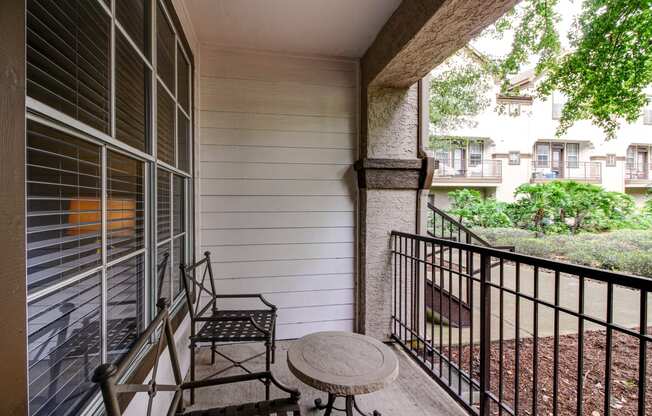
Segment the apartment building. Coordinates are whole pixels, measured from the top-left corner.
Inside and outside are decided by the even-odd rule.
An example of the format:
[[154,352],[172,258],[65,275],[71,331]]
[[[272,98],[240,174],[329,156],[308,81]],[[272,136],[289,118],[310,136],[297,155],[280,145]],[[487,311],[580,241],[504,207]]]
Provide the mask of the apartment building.
[[[572,180],[600,185],[608,190],[629,193],[638,204],[645,202],[647,189],[652,186],[652,103],[635,123],[623,124],[615,139],[607,140],[603,131],[588,121],[578,122],[559,138],[555,135],[565,98],[557,92],[545,100],[536,98],[535,89],[540,80],[531,70],[514,77],[513,86],[519,89],[520,96],[502,96],[498,85],[488,93],[491,105],[474,119],[474,126],[464,127],[441,136],[432,152],[438,163],[430,192],[436,204],[445,208],[449,205],[448,192],[460,188],[473,188],[488,196],[493,196],[502,201],[513,201],[515,188],[524,183],[538,183],[556,180]],[[652,100],[652,88],[648,92]]]

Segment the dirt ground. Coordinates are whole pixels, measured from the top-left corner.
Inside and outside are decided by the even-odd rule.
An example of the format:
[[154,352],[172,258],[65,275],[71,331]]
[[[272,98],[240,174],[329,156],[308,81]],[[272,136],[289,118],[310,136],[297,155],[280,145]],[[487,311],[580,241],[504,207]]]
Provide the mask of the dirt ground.
[[[515,384],[518,385],[518,415],[533,415],[533,341],[530,337],[519,341],[520,364],[518,382],[515,383],[516,370],[515,365],[515,340],[504,341],[502,347],[503,364],[502,369],[499,360],[501,349],[499,342],[493,342],[491,349],[491,390],[496,397],[502,397],[505,404],[515,410]],[[639,343],[636,338],[614,331],[611,376],[611,414],[615,416],[634,416],[638,414],[638,385]],[[581,378],[583,397],[581,415],[600,416],[604,415],[605,380],[606,331],[585,331],[584,336],[584,360]],[[559,354],[559,377],[557,415],[577,415],[578,367],[578,335],[560,335]],[[553,415],[553,377],[554,337],[541,337],[538,343],[538,357],[537,366],[538,388],[536,394],[536,415]],[[646,394],[645,393],[646,413],[652,415],[652,345],[648,344],[647,349]],[[479,349],[476,345],[473,349],[473,374],[477,381],[479,376]],[[470,346],[462,347],[462,365],[465,372],[469,372]],[[459,350],[455,346],[452,350],[452,358],[455,363],[459,362]],[[490,414],[500,414],[498,406],[494,405]],[[499,387],[501,378],[503,387],[501,392]],[[652,327],[648,327],[648,333],[652,333]],[[444,374],[447,371],[444,363]],[[444,354],[449,355],[445,348]]]

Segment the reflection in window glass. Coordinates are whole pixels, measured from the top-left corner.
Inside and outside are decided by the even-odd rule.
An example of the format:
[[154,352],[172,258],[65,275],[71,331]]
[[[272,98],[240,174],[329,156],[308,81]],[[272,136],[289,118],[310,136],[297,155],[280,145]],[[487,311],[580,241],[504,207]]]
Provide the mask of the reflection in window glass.
[[182,111],[179,110],[177,119],[178,127],[177,143],[178,167],[181,171],[189,172],[190,168],[190,123]]
[[184,249],[185,245],[185,237],[184,235],[174,238],[173,250],[173,254],[174,262],[172,270],[172,276],[174,291],[175,298],[183,289],[182,275],[181,275],[179,266],[185,263],[185,253]]
[[143,54],[149,59],[149,41],[150,37],[149,20],[149,11],[151,0],[140,0],[124,1],[115,1],[117,19],[132,40],[138,47]]
[[185,231],[184,216],[185,193],[184,186],[184,178],[178,175],[174,175],[173,192],[174,192],[173,199],[173,208],[174,218],[173,216],[174,234],[175,236]]
[[[158,281],[157,284],[157,299],[162,297],[166,297],[167,299],[171,299],[171,277],[170,273],[171,269],[171,259],[169,259],[166,265],[164,272],[157,276]],[[165,255],[166,254],[170,255],[170,242],[157,246],[157,264],[161,263]]]
[[175,36],[172,28],[160,3],[157,8],[157,72],[167,87],[174,93],[175,89],[175,75],[174,71],[175,65],[175,61],[174,57],[175,51]]
[[167,171],[159,168],[157,172],[157,240],[162,241],[171,238],[170,222],[171,220],[170,203],[170,173]]
[[107,156],[107,252],[110,261],[130,253],[144,248],[144,163],[137,160],[116,152],[108,151]]
[[101,151],[100,147],[73,137],[54,129],[29,121],[27,136],[26,190],[27,194],[27,279],[29,292],[48,286],[85,271],[101,265]]
[[101,275],[97,273],[51,293],[33,302],[28,305],[28,349],[29,401],[30,415],[69,415],[78,413],[90,397],[97,392],[96,385],[89,380],[94,370],[101,362],[100,318],[101,312]]
[[144,329],[145,319],[145,268],[144,255],[139,255],[130,258],[107,269],[107,355],[110,362],[117,362],[132,346]]

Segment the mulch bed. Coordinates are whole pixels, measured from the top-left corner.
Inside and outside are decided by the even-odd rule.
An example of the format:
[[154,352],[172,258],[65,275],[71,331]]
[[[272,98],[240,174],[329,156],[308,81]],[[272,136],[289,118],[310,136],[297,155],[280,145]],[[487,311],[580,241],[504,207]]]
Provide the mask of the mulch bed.
[[[611,415],[634,416],[638,414],[638,384],[639,344],[637,339],[613,330],[613,346],[611,378]],[[583,408],[582,415],[599,416],[604,415],[606,336],[606,331],[588,331],[584,333],[584,361],[582,374]],[[559,377],[557,415],[577,415],[578,367],[578,335],[560,335],[559,354]],[[538,375],[537,404],[536,415],[553,415],[553,377],[554,337],[543,337],[539,338],[537,367]],[[521,339],[519,343],[520,364],[518,386],[519,394],[518,415],[533,415],[533,339]],[[503,341],[502,390],[503,403],[513,410],[515,406],[515,340]],[[499,398],[499,382],[501,375],[499,358],[500,354],[500,342],[493,342],[491,348],[491,392]],[[648,345],[647,350],[646,395],[646,414],[652,415],[652,345]],[[473,346],[473,376],[478,381],[479,373],[479,346]],[[462,346],[462,365],[464,370],[468,375],[470,346]],[[459,363],[459,347],[452,347],[452,359],[454,363]],[[495,403],[490,414],[499,414],[498,407]],[[448,357],[447,348],[442,352]],[[444,362],[444,374],[448,373]],[[651,326],[647,333],[652,332]]]

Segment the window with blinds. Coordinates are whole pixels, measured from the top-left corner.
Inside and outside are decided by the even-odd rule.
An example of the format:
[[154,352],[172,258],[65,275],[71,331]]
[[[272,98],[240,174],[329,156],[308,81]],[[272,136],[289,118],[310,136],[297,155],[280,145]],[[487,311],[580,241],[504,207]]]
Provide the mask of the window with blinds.
[[[26,212],[26,243],[28,301],[28,363],[30,416],[82,414],[98,392],[89,378],[101,362],[117,362],[132,346],[151,318],[151,302],[160,295],[180,302],[182,288],[178,266],[185,261],[191,242],[186,229],[191,209],[184,189],[191,189],[190,162],[191,133],[189,113],[191,90],[192,57],[177,37],[164,2],[145,0],[27,0],[26,44],[27,58]],[[170,255],[163,280],[153,272],[165,254]],[[157,57],[158,74],[152,73],[153,54]],[[157,50],[152,49],[152,36],[157,36]],[[157,131],[150,130],[156,116]],[[156,18],[156,34],[151,19]],[[180,98],[175,97],[178,82]]]
[[175,34],[165,12],[159,3],[157,9],[157,70],[158,74],[170,91],[174,94],[175,90]]
[[[157,279],[160,279],[157,284],[158,289],[157,298],[164,297],[171,299],[171,281],[170,277],[171,265],[171,260],[168,260],[166,265],[165,270],[160,276],[157,276]],[[160,264],[166,254],[170,255],[170,242],[168,242],[161,244],[157,247],[157,264]]]
[[163,241],[171,237],[171,209],[170,205],[171,193],[170,172],[159,168],[157,171],[157,241]]
[[144,163],[138,160],[110,150],[107,154],[107,253],[109,262],[113,260],[144,248],[145,233],[144,202]]
[[57,1],[53,0],[27,0],[27,25],[26,29],[27,41],[27,95],[67,115],[104,133],[110,133],[110,70],[111,66],[110,51],[111,20],[98,1],[74,0]]
[[145,297],[145,260],[144,255],[137,255],[108,268],[107,275],[107,356],[109,361],[116,362],[133,346],[138,337],[144,331],[146,320]]
[[190,121],[186,117],[182,111],[178,111],[177,123],[178,127],[177,141],[178,169],[188,172],[190,168]]
[[77,414],[86,403],[97,391],[96,385],[89,380],[94,370],[101,362],[100,318],[101,314],[101,275],[97,273],[69,285],[33,302],[28,305],[28,363],[30,416],[53,416]]
[[150,55],[150,0],[133,0],[129,1],[116,1],[115,5],[117,21],[127,33],[139,49],[143,55],[149,59]]
[[189,114],[190,110],[190,65],[179,46],[177,49],[177,99],[180,106]]
[[62,132],[30,121],[27,126],[26,172],[27,204],[27,279],[29,292],[48,286],[95,267],[101,264],[101,148]]
[[148,131],[150,108],[150,71],[145,63],[122,33],[116,32],[116,94],[116,138],[121,141],[139,150],[149,152]]
[[175,105],[174,101],[159,82],[158,88],[157,103],[157,155],[158,159],[172,166],[175,166],[175,150],[174,146],[175,142]]

